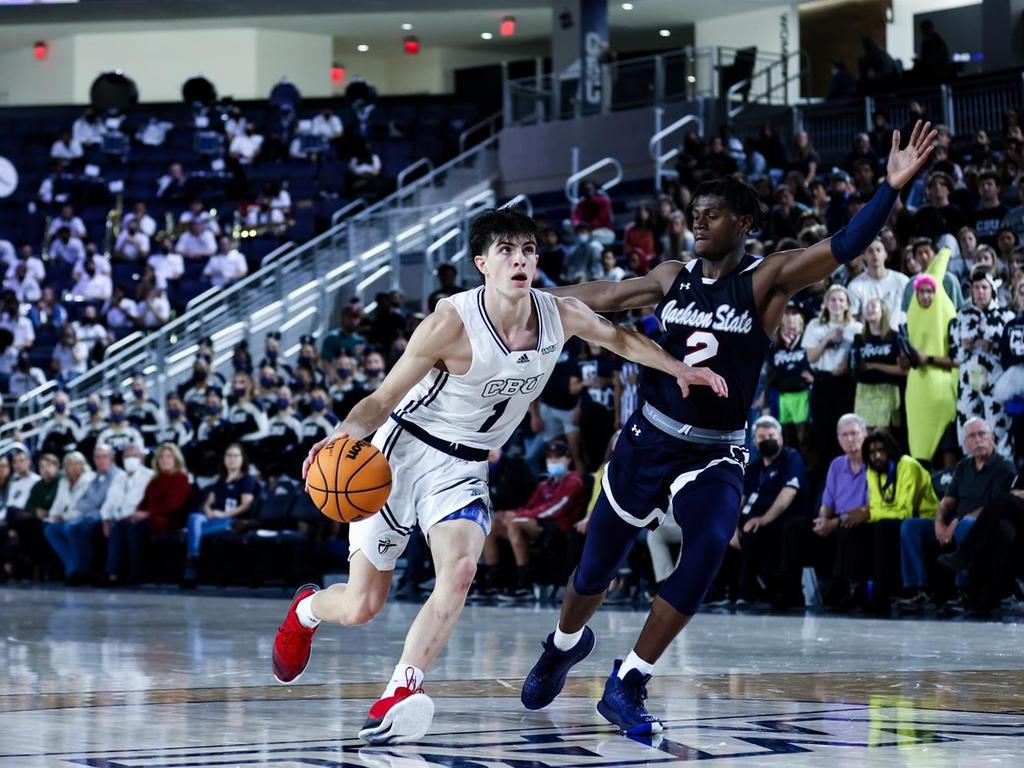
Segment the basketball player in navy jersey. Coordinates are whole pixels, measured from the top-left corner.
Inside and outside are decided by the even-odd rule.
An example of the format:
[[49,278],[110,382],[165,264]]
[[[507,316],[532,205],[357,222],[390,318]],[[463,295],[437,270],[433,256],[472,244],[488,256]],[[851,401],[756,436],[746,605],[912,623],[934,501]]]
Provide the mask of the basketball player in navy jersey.
[[566,338],[574,335],[670,376],[682,396],[703,387],[712,388],[723,401],[728,393],[721,378],[709,368],[692,368],[641,335],[618,328],[574,299],[547,295],[531,288],[538,260],[536,226],[532,220],[515,210],[486,211],[472,223],[469,240],[475,264],[484,277],[484,286],[442,299],[412,334],[405,351],[378,389],[359,401],[331,436],[313,445],[303,465],[303,478],[319,450],[330,440],[371,436],[392,467],[391,495],[381,512],[349,525],[350,562],[349,581],[322,590],[311,584],[299,589],[275,638],[272,654],[273,673],[280,683],[294,683],[309,662],[313,637],[321,621],[349,626],[367,623],[382,610],[388,596],[395,564],[418,524],[425,536],[435,564],[435,587],[407,633],[402,655],[380,699],[372,707],[359,737],[370,744],[398,743],[423,737],[432,722],[434,703],[423,691],[423,677],[455,629],[490,526],[487,466],[488,452],[505,444],[550,376]]
[[662,731],[662,723],[645,709],[646,685],[660,656],[697,611],[718,569],[738,521],[745,463],[745,423],[769,343],[790,298],[800,289],[828,277],[840,264],[850,262],[868,246],[886,221],[900,189],[912,179],[929,157],[936,133],[918,121],[906,148],[901,150],[899,131],[894,132],[886,181],[843,231],[806,249],[775,253],[761,260],[744,253],[745,240],[756,227],[762,207],[753,188],[731,176],[703,183],[696,189],[690,211],[698,258],[688,263],[668,260],[645,276],[620,282],[597,282],[553,290],[555,294],[575,296],[599,313],[655,305],[664,330],[658,341],[666,350],[690,366],[710,365],[728,382],[729,400],[718,401],[696,388],[685,401],[663,373],[644,368],[641,383],[642,406],[626,423],[603,478],[601,495],[591,516],[582,558],[568,585],[557,626],[543,644],[544,652],[523,683],[521,700],[528,709],[541,709],[562,691],[568,671],[593,651],[596,636],[586,623],[601,604],[607,588],[641,529],[673,513],[682,530],[682,554],[676,570],[660,587],[637,642],[624,661],[616,660],[597,709],[626,735],[648,735]]

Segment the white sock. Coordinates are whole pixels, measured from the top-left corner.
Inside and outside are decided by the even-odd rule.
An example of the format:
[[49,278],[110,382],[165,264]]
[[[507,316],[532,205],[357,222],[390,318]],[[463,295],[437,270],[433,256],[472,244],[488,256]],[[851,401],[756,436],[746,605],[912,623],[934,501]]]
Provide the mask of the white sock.
[[392,677],[385,690],[382,698],[386,698],[392,696],[398,687],[406,687],[413,691],[422,687],[424,676],[424,671],[412,665],[399,663],[395,668]]
[[570,650],[578,643],[581,638],[584,630],[582,629],[574,633],[564,633],[557,625],[554,634],[553,643],[557,649],[564,652]]
[[647,675],[653,674],[654,668],[654,664],[645,661],[634,652],[636,651],[631,651],[620,667],[618,673],[619,679],[624,679],[628,672],[633,669],[638,669],[642,674]]
[[308,596],[299,602],[296,607],[296,615],[301,625],[309,629],[315,629],[322,620],[316,618],[312,611],[312,603],[315,593]]

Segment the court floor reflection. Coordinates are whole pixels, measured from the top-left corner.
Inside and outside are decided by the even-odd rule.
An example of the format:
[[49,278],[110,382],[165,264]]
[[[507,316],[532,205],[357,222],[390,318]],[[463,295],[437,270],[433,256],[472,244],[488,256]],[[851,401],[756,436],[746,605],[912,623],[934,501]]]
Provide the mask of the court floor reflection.
[[553,607],[468,606],[456,635],[425,682],[438,707],[433,730],[420,744],[370,749],[353,738],[391,670],[416,606],[392,603],[374,624],[354,629],[326,627],[318,634],[311,665],[298,686],[278,686],[270,677],[270,644],[288,599],[124,592],[0,589],[0,766],[288,766],[579,766],[671,765],[709,759],[722,766],[919,766],[1020,765],[1024,754],[1024,624],[849,619],[829,617],[700,615],[660,662],[650,688],[650,709],[666,718],[665,738],[645,742],[620,737],[592,708],[614,657],[627,652],[644,616],[639,612],[604,610],[595,619],[599,647],[570,680],[562,697],[544,713],[525,712],[518,700],[519,685],[558,615]]

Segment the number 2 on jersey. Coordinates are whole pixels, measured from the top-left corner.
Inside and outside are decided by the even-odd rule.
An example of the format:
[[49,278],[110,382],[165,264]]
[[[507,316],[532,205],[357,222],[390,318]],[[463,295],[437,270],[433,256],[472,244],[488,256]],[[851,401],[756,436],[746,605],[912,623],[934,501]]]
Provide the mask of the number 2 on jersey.
[[498,421],[506,410],[511,398],[495,403],[492,412],[480,427],[478,431],[481,433],[487,433]]
[[683,359],[683,363],[691,367],[711,359],[717,355],[719,343],[716,337],[711,333],[704,331],[695,331],[686,339],[687,349],[693,349]]

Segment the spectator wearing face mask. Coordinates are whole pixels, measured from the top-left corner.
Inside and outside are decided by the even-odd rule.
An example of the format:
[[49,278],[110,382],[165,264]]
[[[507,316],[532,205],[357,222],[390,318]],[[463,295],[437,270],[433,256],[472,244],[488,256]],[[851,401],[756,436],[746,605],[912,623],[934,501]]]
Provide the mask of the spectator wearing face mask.
[[257,440],[260,436],[266,433],[267,427],[267,420],[265,415],[254,401],[255,386],[250,374],[243,372],[238,372],[233,376],[231,397],[233,401],[227,413],[227,426],[228,442],[247,441]]
[[111,483],[99,512],[104,537],[108,539],[106,566],[105,570],[109,581],[116,583],[122,578],[123,564],[125,558],[123,532],[125,527],[118,524],[131,519],[141,503],[150,482],[155,474],[154,470],[144,466],[145,451],[140,445],[130,444],[124,450],[123,461],[124,471],[115,475]]
[[19,354],[15,370],[10,374],[7,393],[13,398],[19,397],[45,384],[47,379],[42,370],[37,367],[31,365],[31,360],[28,351],[22,350]]
[[76,449],[84,454],[91,454],[100,434],[108,428],[109,424],[107,420],[103,402],[98,395],[93,394],[87,397],[85,408],[85,420],[79,433],[80,439]]
[[157,445],[170,444],[174,445],[181,449],[190,443],[194,436],[194,432],[187,416],[184,402],[178,394],[172,392],[167,397],[160,424],[154,433],[154,441]]
[[[206,389],[201,417],[196,427],[194,438],[188,446],[186,454],[189,464],[197,469],[197,476],[201,472],[215,467],[228,442],[229,424],[225,417],[224,405],[219,390],[213,387]],[[200,476],[207,477],[212,476],[211,472]]]
[[262,474],[267,477],[287,475],[299,480],[302,460],[298,453],[298,447],[301,441],[303,429],[293,407],[292,393],[289,387],[283,386],[277,389],[274,404],[275,412],[268,422],[266,430],[254,448],[259,457],[259,466]]
[[248,265],[244,255],[236,248],[232,247],[231,240],[225,236],[221,236],[218,241],[218,250],[210,259],[203,271],[203,276],[208,278],[212,286],[216,287],[227,286],[239,280],[248,274]]
[[72,289],[72,293],[87,301],[105,302],[112,297],[113,286],[110,276],[98,268],[94,258],[83,258],[73,271],[72,278],[76,281]]
[[53,351],[51,358],[51,373],[57,378],[63,381],[67,381],[86,372],[88,350],[85,344],[78,340],[73,327],[68,326],[62,330],[60,341]]
[[82,318],[72,323],[77,339],[85,344],[91,355],[94,345],[107,339],[107,332],[98,315],[95,305],[86,305],[82,311]]
[[49,245],[49,256],[51,260],[75,265],[86,257],[86,249],[81,239],[73,235],[69,227],[64,226],[57,230]]
[[364,355],[363,366],[364,379],[362,383],[364,389],[368,392],[373,392],[382,384],[386,374],[384,357],[379,351],[373,350]]
[[295,453],[302,458],[307,454],[312,445],[332,433],[338,419],[330,410],[331,400],[326,390],[322,387],[315,387],[310,394],[308,406],[310,412],[301,422],[300,442]]
[[141,432],[129,423],[126,404],[123,395],[115,394],[110,397],[108,418],[109,426],[99,435],[98,442],[108,445],[120,456],[129,444],[144,445],[144,440]]
[[284,362],[281,350],[281,333],[277,331],[269,331],[264,340],[264,355],[258,364],[261,370],[270,367],[280,383],[291,379],[293,375],[293,368]]
[[126,402],[126,412],[130,423],[142,433],[146,446],[153,446],[156,442],[156,434],[162,424],[162,414],[159,404],[153,399],[148,396],[147,386],[144,377],[140,375],[134,375],[131,382],[131,399]]
[[53,405],[53,412],[46,420],[36,438],[39,453],[52,454],[62,460],[65,454],[76,449],[83,427],[81,421],[69,412],[69,399],[66,393],[59,390],[54,396]]
[[145,259],[149,256],[151,245],[149,236],[141,231],[139,219],[134,218],[128,221],[116,239],[113,253],[115,258],[125,261],[140,261]]
[[42,291],[38,281],[28,271],[27,264],[19,263],[14,266],[14,275],[6,278],[3,284],[3,288],[13,291],[19,303],[32,303],[40,299]]
[[0,314],[0,329],[5,329],[11,333],[14,347],[19,350],[29,349],[35,343],[35,332],[31,322],[27,317],[22,316],[21,307],[15,295],[11,292],[5,292],[2,302],[3,310]]
[[176,284],[184,274],[185,270],[184,259],[181,254],[174,252],[174,244],[168,237],[161,237],[157,242],[153,253],[147,258],[146,263],[153,271],[156,278],[156,285],[163,288],[167,288],[168,284]]
[[335,358],[333,371],[330,377],[332,383],[329,390],[332,411],[335,417],[340,420],[346,418],[352,407],[367,395],[367,391],[363,385],[361,373],[357,369],[356,359],[342,352]]

